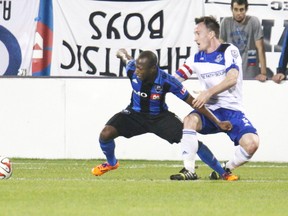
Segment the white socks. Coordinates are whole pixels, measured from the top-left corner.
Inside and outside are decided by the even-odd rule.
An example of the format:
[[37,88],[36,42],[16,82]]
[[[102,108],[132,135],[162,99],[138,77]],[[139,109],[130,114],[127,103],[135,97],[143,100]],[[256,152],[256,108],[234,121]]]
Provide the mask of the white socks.
[[232,170],[244,164],[250,160],[252,156],[253,155],[249,155],[240,145],[236,147],[236,152],[235,150],[234,158],[230,160],[226,163],[226,168],[230,168],[228,169]]
[[184,166],[186,169],[194,173],[195,173],[195,162],[196,154],[198,150],[198,143],[197,134],[195,130],[189,129],[183,129],[183,133],[182,138],[180,144]]

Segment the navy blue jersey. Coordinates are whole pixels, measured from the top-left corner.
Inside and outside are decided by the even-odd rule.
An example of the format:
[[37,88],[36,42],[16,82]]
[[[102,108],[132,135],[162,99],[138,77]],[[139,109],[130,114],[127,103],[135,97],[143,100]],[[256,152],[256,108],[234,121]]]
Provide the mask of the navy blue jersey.
[[138,112],[151,114],[155,115],[167,110],[169,109],[165,101],[166,93],[170,92],[172,93],[182,100],[186,100],[188,96],[188,92],[178,80],[174,77],[159,68],[158,69],[158,73],[156,78],[153,83],[146,82],[141,81],[137,76],[135,72],[136,70],[135,60],[130,60],[126,66],[126,71],[131,83],[133,91],[132,93],[130,106],[134,111]]

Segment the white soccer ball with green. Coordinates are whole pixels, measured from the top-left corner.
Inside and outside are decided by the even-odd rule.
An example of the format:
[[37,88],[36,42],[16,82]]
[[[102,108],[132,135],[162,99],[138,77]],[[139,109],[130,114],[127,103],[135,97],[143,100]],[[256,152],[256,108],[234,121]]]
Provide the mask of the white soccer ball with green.
[[3,179],[7,179],[11,177],[12,173],[12,164],[9,158],[1,156],[0,157],[0,180]]

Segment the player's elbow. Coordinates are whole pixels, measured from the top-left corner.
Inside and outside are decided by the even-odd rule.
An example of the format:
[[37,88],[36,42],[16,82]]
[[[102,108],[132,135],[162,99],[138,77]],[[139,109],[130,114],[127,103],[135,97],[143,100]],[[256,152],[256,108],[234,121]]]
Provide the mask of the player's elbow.
[[235,86],[238,80],[239,72],[235,69],[231,69],[228,74],[226,78],[228,86],[228,87],[232,87]]
[[235,86],[236,84],[238,79],[236,78],[238,77],[231,77],[230,82],[229,82],[231,87]]

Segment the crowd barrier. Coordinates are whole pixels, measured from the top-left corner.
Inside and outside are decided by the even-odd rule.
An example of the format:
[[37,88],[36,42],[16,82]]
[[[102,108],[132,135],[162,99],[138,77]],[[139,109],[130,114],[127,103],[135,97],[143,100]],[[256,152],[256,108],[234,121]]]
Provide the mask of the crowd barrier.
[[[115,113],[125,108],[130,103],[131,87],[128,79],[98,78],[89,79],[85,78],[37,78],[20,77],[16,78],[0,78],[0,93],[1,97],[0,116],[0,144],[1,150],[0,155],[5,155],[10,157],[31,158],[67,158],[84,159],[105,158],[98,144],[99,133],[108,119]],[[270,80],[264,83],[256,81],[244,81],[243,88],[245,110],[247,116],[258,130],[260,138],[260,146],[252,161],[283,161],[288,162],[287,154],[288,150],[287,140],[288,118],[287,112],[288,108],[288,85],[286,81],[279,85]],[[120,137],[116,139],[116,154],[119,159],[175,160],[181,160],[179,144],[172,145],[152,134],[146,134],[128,139]],[[233,156],[234,148],[233,144],[225,133],[211,135],[199,135],[199,139],[209,146],[219,160],[226,160]],[[192,110],[187,104],[181,101],[173,95],[168,95],[167,100],[170,110],[176,113],[179,117],[183,118]],[[188,91],[199,90],[198,80],[186,80],[185,85]]]

